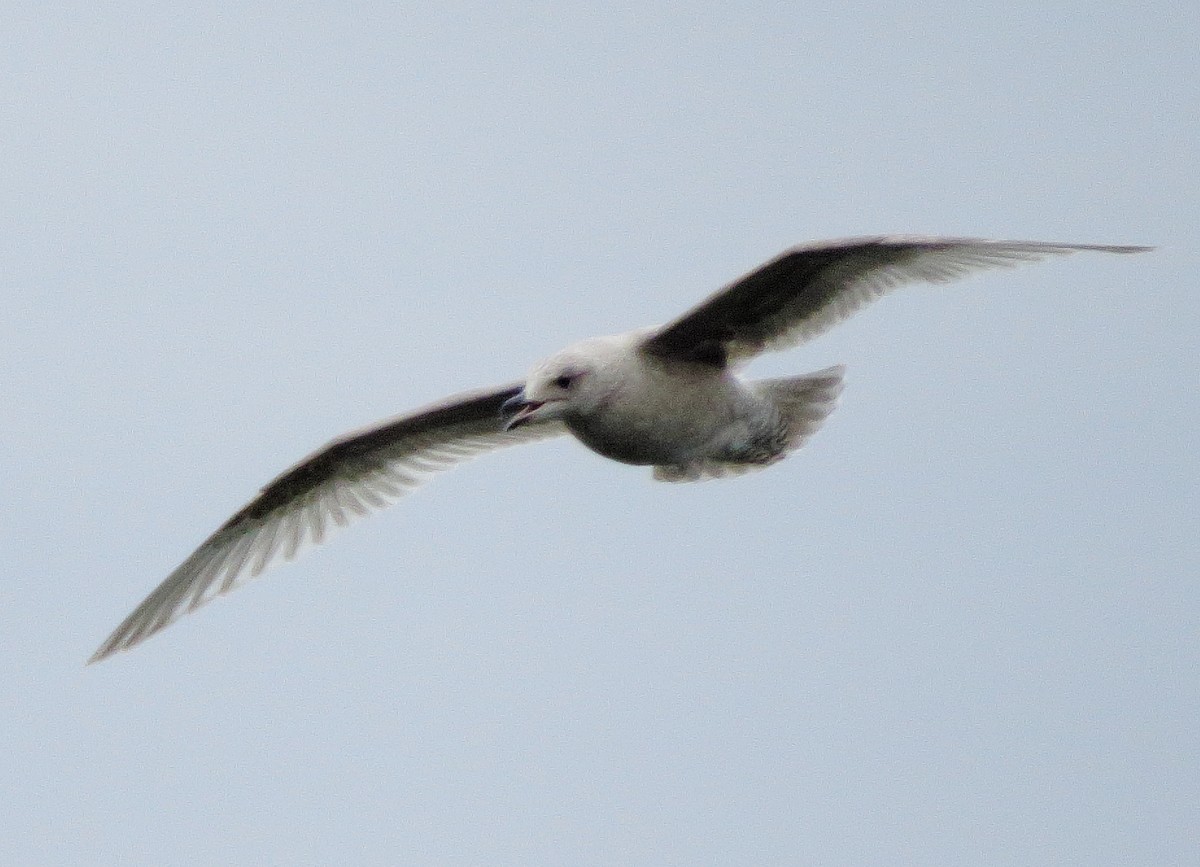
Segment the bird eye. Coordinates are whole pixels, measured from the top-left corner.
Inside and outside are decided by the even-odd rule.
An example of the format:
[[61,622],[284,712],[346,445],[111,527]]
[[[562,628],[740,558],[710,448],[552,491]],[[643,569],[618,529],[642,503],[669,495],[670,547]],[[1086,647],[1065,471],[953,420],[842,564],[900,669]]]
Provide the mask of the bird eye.
[[564,374],[557,377],[554,381],[555,386],[564,390],[569,389],[575,377],[567,374]]

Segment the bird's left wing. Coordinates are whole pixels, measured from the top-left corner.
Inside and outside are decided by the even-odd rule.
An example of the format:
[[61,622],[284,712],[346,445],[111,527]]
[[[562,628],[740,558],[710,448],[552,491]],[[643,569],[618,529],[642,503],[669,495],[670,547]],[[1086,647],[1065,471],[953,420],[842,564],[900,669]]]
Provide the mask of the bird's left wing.
[[292,559],[304,544],[320,544],[332,530],[391,503],[432,474],[473,456],[508,445],[534,441],[565,432],[559,422],[533,424],[505,432],[500,410],[504,402],[521,391],[520,383],[500,389],[462,394],[436,405],[336,439],[265,486],[259,495],[222,525],[183,562],[121,623],[88,661],[92,663],[137,644],[208,601],[231,590],[280,561]]
[[1082,251],[1133,253],[1152,249],[1147,247],[898,235],[853,238],[813,243],[794,247],[722,289],[675,321],[646,337],[642,349],[660,357],[700,361],[721,366],[768,350],[786,348],[815,337],[898,285],[922,281],[942,284],[971,272]]

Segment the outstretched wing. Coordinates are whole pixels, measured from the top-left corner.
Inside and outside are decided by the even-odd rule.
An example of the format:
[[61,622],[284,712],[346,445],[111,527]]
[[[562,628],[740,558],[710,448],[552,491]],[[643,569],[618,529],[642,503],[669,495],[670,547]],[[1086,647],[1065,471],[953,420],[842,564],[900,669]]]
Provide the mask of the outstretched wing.
[[431,475],[466,459],[500,447],[554,436],[566,431],[559,422],[535,423],[507,433],[503,428],[501,405],[520,391],[520,384],[496,390],[463,394],[442,403],[335,440],[265,486],[260,494],[211,535],[192,555],[176,568],[120,625],[88,661],[92,663],[137,644],[208,601],[231,590],[280,561],[292,559],[305,543],[320,544],[332,530],[391,503]]
[[747,358],[770,349],[781,349],[809,340],[846,318],[896,286],[916,281],[947,282],[975,270],[1012,266],[1019,263],[1086,250],[1119,253],[1145,252],[1150,247],[1097,245],[910,236],[879,236],[820,242],[795,247],[725,287],[679,319],[647,337],[643,349],[661,357],[679,358],[719,365]]

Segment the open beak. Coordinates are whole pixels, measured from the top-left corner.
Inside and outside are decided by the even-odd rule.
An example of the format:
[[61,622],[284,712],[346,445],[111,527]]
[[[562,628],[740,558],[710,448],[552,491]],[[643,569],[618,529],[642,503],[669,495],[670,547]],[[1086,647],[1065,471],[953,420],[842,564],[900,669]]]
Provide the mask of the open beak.
[[523,391],[510,398],[502,404],[501,415],[506,419],[504,429],[506,431],[511,431],[530,421],[538,409],[543,406],[544,402],[527,399]]

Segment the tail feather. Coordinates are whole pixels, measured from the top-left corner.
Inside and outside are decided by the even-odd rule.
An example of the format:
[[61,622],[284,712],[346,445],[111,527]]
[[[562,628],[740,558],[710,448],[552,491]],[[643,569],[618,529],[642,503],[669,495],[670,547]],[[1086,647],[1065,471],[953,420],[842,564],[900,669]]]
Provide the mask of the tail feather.
[[843,388],[844,366],[839,365],[801,376],[756,381],[755,387],[779,412],[779,424],[756,447],[725,459],[709,459],[681,465],[661,465],[654,468],[653,477],[659,481],[680,482],[735,476],[771,465],[802,446],[822,425],[835,408]]
[[800,448],[822,425],[836,407],[844,385],[845,365],[837,365],[823,370],[801,376],[763,380],[756,384],[761,393],[769,397],[779,410],[786,426],[784,451],[789,452]]

